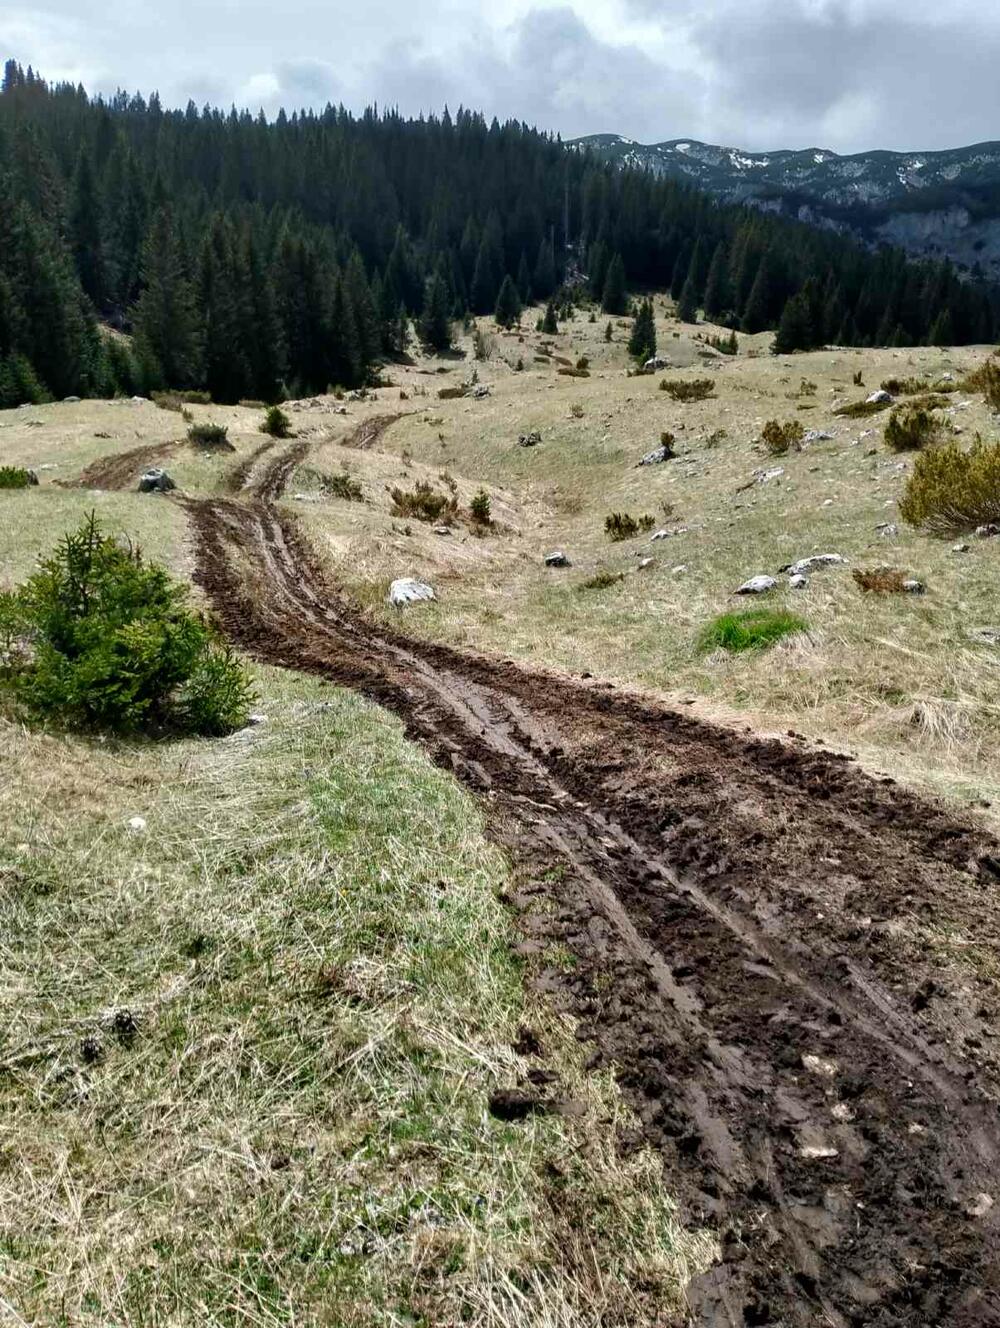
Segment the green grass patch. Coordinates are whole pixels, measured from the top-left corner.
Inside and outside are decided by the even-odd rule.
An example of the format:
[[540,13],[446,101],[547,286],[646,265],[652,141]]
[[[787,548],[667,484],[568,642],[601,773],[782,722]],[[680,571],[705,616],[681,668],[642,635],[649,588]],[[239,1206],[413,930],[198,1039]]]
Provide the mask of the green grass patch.
[[763,649],[790,635],[807,630],[807,624],[798,616],[785,610],[753,609],[740,612],[732,612],[721,614],[702,629],[698,639],[699,652],[706,653],[720,648],[733,653]]

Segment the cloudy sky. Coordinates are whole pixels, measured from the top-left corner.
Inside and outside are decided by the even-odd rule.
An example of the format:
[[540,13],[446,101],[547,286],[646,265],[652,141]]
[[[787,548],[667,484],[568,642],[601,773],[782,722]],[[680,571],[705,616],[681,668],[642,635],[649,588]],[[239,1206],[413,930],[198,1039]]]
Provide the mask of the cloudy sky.
[[234,104],[267,111],[340,102],[356,110],[372,102],[398,105],[406,114],[463,104],[502,118],[513,116],[569,136],[614,131],[647,142],[686,136],[754,149],[818,146],[839,150],[937,148],[1000,137],[1000,6],[976,0],[602,0],[547,4],[540,0],[354,0],[158,0],[41,0],[4,2],[0,8],[0,52],[32,64],[48,78],[81,81],[90,91],[157,90],[167,105]]

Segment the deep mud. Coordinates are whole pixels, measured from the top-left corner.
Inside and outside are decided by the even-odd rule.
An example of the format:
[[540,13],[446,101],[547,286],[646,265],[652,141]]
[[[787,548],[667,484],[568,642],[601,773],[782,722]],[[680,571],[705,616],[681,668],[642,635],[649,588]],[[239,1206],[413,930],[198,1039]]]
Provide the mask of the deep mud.
[[341,445],[362,450],[367,450],[373,447],[382,437],[391,425],[403,417],[405,413],[397,413],[374,416],[361,422],[347,435],[341,441]]
[[[947,811],[795,739],[778,742],[707,725],[641,697],[411,640],[364,618],[329,585],[290,518],[267,501],[187,501],[197,545],[198,576],[229,636],[260,659],[317,674],[369,696],[402,716],[409,734],[483,798],[493,830],[518,863],[526,951],[563,947],[574,959],[542,972],[542,982],[568,999],[597,1063],[613,1064],[687,1219],[719,1230],[723,1261],[689,1288],[690,1322],[700,1325],[1000,1326],[1000,1135],[995,958],[1000,939],[1000,844]],[[258,491],[274,499],[289,468],[293,448],[268,467]]]

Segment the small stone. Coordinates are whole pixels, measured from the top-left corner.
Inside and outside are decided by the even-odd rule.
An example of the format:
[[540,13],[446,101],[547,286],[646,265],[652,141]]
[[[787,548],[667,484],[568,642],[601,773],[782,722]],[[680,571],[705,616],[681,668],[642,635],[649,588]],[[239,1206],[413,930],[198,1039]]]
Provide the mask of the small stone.
[[881,538],[888,539],[895,539],[898,535],[898,525],[895,523],[882,523],[875,528]]
[[136,815],[129,819],[127,823],[127,827],[130,832],[136,834],[141,834],[147,829],[147,822],[143,817]]
[[565,553],[561,550],[556,550],[545,556],[544,561],[545,566],[550,567],[567,567],[571,566],[571,562]]
[[990,538],[1000,536],[1000,524],[994,523],[989,523],[978,526],[975,530],[975,536],[979,538]]
[[801,573],[796,573],[789,577],[789,587],[794,590],[801,590],[807,588],[809,584],[809,578]]
[[953,553],[963,554],[969,552],[970,546],[966,543],[959,543],[951,547]]
[[866,404],[873,404],[890,403],[893,399],[889,392],[882,389],[878,389],[866,398]]
[[786,572],[791,576],[806,573],[823,566],[845,564],[846,560],[842,555],[834,553],[826,553],[807,556],[798,560],[779,569],[782,572]]
[[79,403],[81,399],[79,396],[71,395],[62,399],[65,404]]
[[637,570],[643,570],[653,564],[655,560],[651,557],[644,557],[639,561]]
[[770,592],[776,587],[777,581],[775,577],[764,574],[760,574],[752,577],[742,584],[735,593],[741,595],[752,595]]
[[683,564],[675,566],[671,570],[671,574],[675,576],[680,576],[684,574],[688,571],[688,566]]
[[268,718],[266,714],[259,712],[250,712],[247,717],[247,726],[259,726],[267,722]]
[[902,590],[907,593],[916,594],[925,594],[925,587],[923,583],[916,579],[907,579],[902,582]]
[[986,1216],[990,1211],[994,1205],[994,1200],[992,1196],[984,1192],[980,1192],[968,1206],[966,1210],[968,1216],[972,1218],[981,1218]]
[[518,446],[526,448],[539,445],[542,441],[540,431],[534,430],[527,433],[520,434],[518,438]]
[[447,526],[434,526],[432,532],[439,536],[446,537],[451,535],[451,529]]
[[967,634],[970,639],[980,643],[994,645],[1000,645],[1000,626],[986,626],[967,630]]
[[831,498],[828,498],[823,501],[822,505],[824,508],[833,506],[835,501]]

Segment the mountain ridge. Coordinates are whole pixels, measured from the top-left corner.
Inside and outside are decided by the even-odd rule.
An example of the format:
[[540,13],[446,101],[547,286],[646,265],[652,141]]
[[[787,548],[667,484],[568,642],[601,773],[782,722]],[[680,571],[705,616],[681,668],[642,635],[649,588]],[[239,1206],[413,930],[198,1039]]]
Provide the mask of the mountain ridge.
[[859,238],[868,244],[895,244],[916,257],[946,257],[970,272],[978,264],[990,276],[1000,275],[1000,141],[989,140],[957,148],[907,152],[879,149],[844,155],[819,147],[753,152],[683,137],[645,145],[619,134],[598,134],[572,140],[566,146],[578,150],[590,149],[604,159],[691,183],[731,202],[744,202]]

